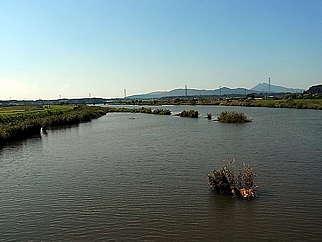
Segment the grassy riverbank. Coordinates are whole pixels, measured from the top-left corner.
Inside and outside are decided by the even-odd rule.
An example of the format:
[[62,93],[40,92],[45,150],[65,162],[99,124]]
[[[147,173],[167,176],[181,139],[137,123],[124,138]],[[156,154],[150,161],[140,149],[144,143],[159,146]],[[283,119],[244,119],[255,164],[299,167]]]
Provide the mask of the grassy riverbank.
[[40,132],[41,128],[47,129],[47,127],[74,124],[91,120],[102,116],[106,114],[108,110],[102,107],[93,107],[82,105],[81,106],[75,105],[59,106],[61,105],[50,105],[52,106],[35,107],[26,107],[22,106],[12,107],[6,107],[0,108],[0,145],[1,145],[7,142],[22,139],[34,135]]
[[259,107],[280,108],[287,108],[308,109],[315,109],[322,110],[322,99],[297,99],[275,100],[251,100],[245,99],[247,100],[234,100],[221,102],[220,105],[231,106],[240,106]]
[[46,105],[41,107],[33,106],[22,106],[0,107],[0,145],[12,141],[26,138],[36,134],[39,134],[41,129],[46,129],[51,126],[58,126],[76,124],[98,118],[109,112],[120,112],[143,113],[159,115],[170,115],[172,111],[165,109],[159,109],[153,110],[150,108],[118,108],[94,106],[78,105]]
[[180,99],[166,100],[144,101],[135,101],[119,102],[114,104],[135,105],[210,105],[233,106],[237,106],[258,107],[281,108],[287,108],[308,109],[313,109],[322,110],[322,99],[290,99],[292,98],[277,100],[272,100],[244,99],[234,100],[224,99],[220,100],[214,99],[203,99],[196,98],[192,99]]

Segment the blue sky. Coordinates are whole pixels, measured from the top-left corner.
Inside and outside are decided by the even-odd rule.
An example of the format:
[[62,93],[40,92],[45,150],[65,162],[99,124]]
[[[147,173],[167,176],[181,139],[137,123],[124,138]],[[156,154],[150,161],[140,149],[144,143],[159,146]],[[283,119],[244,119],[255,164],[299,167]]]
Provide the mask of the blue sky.
[[48,99],[61,97],[86,97],[90,94],[96,97],[122,97],[125,88],[128,95],[181,88],[216,89],[220,86],[250,88],[261,82],[267,82],[271,77],[271,84],[295,88],[306,89],[312,85],[322,83],[322,1],[316,0],[153,0],[1,0],[0,8],[0,99]]

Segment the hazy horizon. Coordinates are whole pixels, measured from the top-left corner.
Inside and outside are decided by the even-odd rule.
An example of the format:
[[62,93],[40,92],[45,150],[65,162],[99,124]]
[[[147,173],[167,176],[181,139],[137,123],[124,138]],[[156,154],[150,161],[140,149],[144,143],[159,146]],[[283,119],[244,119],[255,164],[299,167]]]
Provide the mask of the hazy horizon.
[[57,99],[60,95],[65,98],[88,97],[90,92],[92,97],[123,97],[125,88],[128,96],[138,94],[182,88],[186,85],[192,89],[217,89],[219,86],[233,88],[243,87],[248,89],[271,78],[271,84],[281,86],[308,90],[310,86],[322,83],[322,23],[321,19],[322,1],[316,0],[257,1],[181,0],[156,0],[152,1],[140,0],[110,0],[106,1],[94,0],[54,0],[30,1],[16,0],[2,0],[0,4],[1,11],[0,22],[2,33],[0,40],[0,99]]
[[[110,99],[117,98],[124,98],[124,89],[123,91],[123,96],[117,97],[94,96],[90,93],[88,93],[88,96],[79,96],[65,97],[60,95],[59,97],[46,99],[46,98],[34,98],[26,99],[28,98],[21,99],[23,98],[17,99],[12,99],[10,96],[10,99],[0,99],[1,100],[5,101],[12,100],[30,100],[28,101],[35,100],[47,100],[66,99],[76,99],[81,98],[79,99],[86,98],[112,98]],[[165,92],[169,92],[177,90],[183,90],[186,88],[184,87],[179,87],[174,89],[166,90],[153,90],[149,92],[143,93],[136,93],[128,95],[126,95],[127,97],[134,96],[138,96],[148,94],[156,93],[161,92],[159,93]],[[223,88],[234,89],[240,89],[238,88],[245,89],[242,87],[235,87],[233,88],[225,86],[220,86],[220,87],[212,89],[208,89],[192,88],[187,87],[187,90],[198,90],[200,91],[205,90],[209,91],[214,90],[219,90],[220,88],[225,89]],[[287,87],[283,87],[278,85],[275,85],[271,84],[272,88],[274,86],[279,87],[298,90],[298,88]],[[264,83],[259,83],[251,88],[246,88],[247,90],[251,90],[259,84],[265,84],[269,85],[269,83],[267,82],[262,82]],[[310,88],[309,87],[306,89],[300,89],[304,91]]]

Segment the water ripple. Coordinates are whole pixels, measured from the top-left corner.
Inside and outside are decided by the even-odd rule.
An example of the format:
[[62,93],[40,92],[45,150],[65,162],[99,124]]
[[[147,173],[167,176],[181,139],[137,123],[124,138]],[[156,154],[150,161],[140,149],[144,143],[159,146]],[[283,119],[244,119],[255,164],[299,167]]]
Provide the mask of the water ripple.
[[[309,112],[304,113],[313,117],[311,124],[309,119],[302,120],[300,114],[290,125],[274,120],[274,111],[283,119],[287,119],[289,110],[240,109],[254,119],[254,122],[243,126],[224,125],[202,119],[195,120],[172,117],[158,117],[151,115],[140,115],[138,120],[128,120],[128,114],[110,114],[98,120],[67,129],[49,130],[47,135],[37,140],[3,148],[0,154],[0,240],[7,241],[21,240],[48,241],[126,241],[130,240],[149,241],[223,241],[232,240],[291,241],[295,240],[306,241],[321,238],[322,217],[320,212],[322,208],[321,172],[320,151],[317,141],[320,141],[321,131],[310,131],[321,115]],[[207,186],[206,174],[213,169],[220,166],[222,161],[228,155],[232,155],[239,160],[253,163],[259,172],[258,180],[260,187],[258,199],[251,201],[241,201],[210,192]],[[202,112],[219,113],[222,107],[200,107]],[[304,135],[312,137],[303,144],[301,140]],[[280,136],[281,130],[290,140]],[[311,129],[303,129],[304,125],[310,125]],[[249,142],[251,136],[257,141]]]

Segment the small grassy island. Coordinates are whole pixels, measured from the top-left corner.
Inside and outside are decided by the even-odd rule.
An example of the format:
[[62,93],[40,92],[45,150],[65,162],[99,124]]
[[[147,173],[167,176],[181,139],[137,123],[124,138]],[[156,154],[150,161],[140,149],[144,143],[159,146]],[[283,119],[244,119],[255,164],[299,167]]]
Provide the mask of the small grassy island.
[[167,109],[157,109],[153,110],[150,108],[143,107],[139,108],[124,108],[126,107],[118,108],[106,107],[107,112],[121,112],[138,113],[154,114],[157,115],[171,115],[171,111]]
[[182,117],[198,118],[199,116],[199,112],[194,110],[190,110],[188,111],[184,110],[178,114],[176,115]]
[[258,187],[255,185],[254,181],[256,174],[253,168],[247,164],[243,163],[242,165],[238,165],[234,159],[230,158],[226,160],[224,160],[225,164],[223,168],[218,170],[214,170],[214,171],[208,174],[208,183],[211,189],[216,192],[225,194],[230,195],[233,197],[244,199],[250,199],[256,197],[255,189]]
[[232,111],[222,111],[218,116],[218,117],[217,121],[225,123],[239,123],[250,122],[253,120],[251,120],[243,113],[236,112]]

